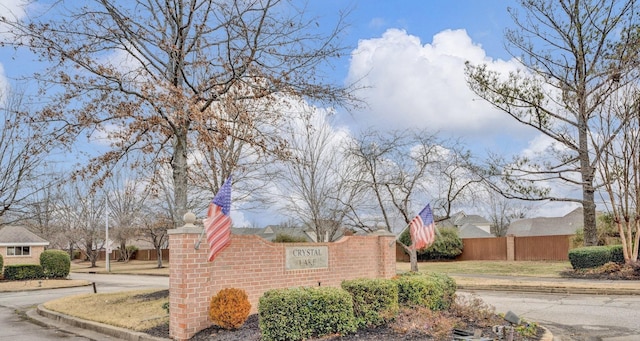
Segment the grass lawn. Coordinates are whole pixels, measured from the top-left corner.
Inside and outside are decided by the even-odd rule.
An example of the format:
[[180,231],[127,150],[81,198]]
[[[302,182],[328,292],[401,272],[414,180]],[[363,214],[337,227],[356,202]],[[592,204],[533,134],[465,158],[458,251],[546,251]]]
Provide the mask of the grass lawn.
[[163,304],[168,302],[168,290],[138,290],[134,291],[99,294],[87,294],[65,297],[44,303],[44,306],[48,309],[84,319],[138,331],[142,331],[168,322],[169,318],[167,311],[163,309]]
[[[428,271],[439,272],[449,274],[461,274],[470,275],[474,274],[491,275],[522,276],[547,277],[560,277],[560,271],[571,268],[569,261],[448,261],[446,262],[422,262],[418,264],[419,271]],[[158,275],[169,276],[169,262],[163,262],[163,268],[157,268],[157,261],[140,261],[134,260],[126,263],[110,261],[110,273],[120,273]],[[97,267],[91,268],[89,262],[83,262],[73,261],[71,267],[72,272],[86,272],[107,273],[105,266],[104,261],[97,262]],[[405,272],[410,270],[410,264],[407,262],[398,262],[396,266],[398,272]]]
[[[567,269],[571,268],[569,261],[451,261],[447,262],[422,262],[418,263],[418,271],[425,272],[429,271],[443,273],[450,275],[457,274],[471,274],[494,275],[513,276],[552,277],[560,277],[560,272]],[[410,270],[410,263],[399,262],[396,266],[397,272],[405,272]]]

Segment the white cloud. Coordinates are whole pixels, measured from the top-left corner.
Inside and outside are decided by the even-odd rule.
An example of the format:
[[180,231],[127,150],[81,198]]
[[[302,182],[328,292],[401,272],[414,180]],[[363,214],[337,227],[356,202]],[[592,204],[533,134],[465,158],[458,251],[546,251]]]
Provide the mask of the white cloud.
[[[16,20],[21,20],[26,14],[26,8],[29,3],[29,0],[0,0],[0,12],[2,16]],[[0,103],[4,103],[4,97],[9,89],[9,83],[2,63],[0,63]],[[0,38],[4,35],[6,28],[0,25]]]
[[9,84],[6,78],[4,71],[3,65],[0,62],[0,104],[4,103],[5,97],[9,88]]
[[11,19],[18,20],[22,19],[26,14],[26,8],[29,4],[30,1],[26,0],[0,0],[0,11],[2,15]]
[[466,61],[476,64],[487,63],[491,69],[506,73],[517,69],[520,65],[514,60],[507,61],[490,59],[480,45],[474,43],[464,30],[446,30],[436,34],[431,44],[422,44],[420,38],[398,29],[389,29],[379,38],[361,40],[352,53],[348,81],[359,80],[365,88],[358,93],[370,107],[353,115],[359,127],[380,127],[396,129],[411,127],[427,128],[434,132],[442,132],[458,137],[464,137],[468,142],[472,139],[480,139],[486,142],[496,139],[506,134],[519,137],[521,143],[536,135],[534,131],[523,126],[478,97],[468,88],[464,73],[464,65]]

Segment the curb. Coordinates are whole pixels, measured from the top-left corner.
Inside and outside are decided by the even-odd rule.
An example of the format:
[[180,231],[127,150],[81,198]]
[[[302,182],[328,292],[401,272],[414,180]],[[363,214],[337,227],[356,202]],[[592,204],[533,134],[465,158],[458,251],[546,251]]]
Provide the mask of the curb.
[[527,292],[550,293],[575,294],[606,295],[640,295],[640,290],[631,288],[605,288],[583,287],[550,286],[538,286],[516,285],[512,286],[504,285],[458,285],[457,289],[472,291],[473,290],[496,291],[510,291]]
[[[84,320],[67,315],[52,311],[47,309],[41,304],[35,309],[28,311],[26,316],[40,324],[52,326],[60,323],[85,330],[93,331],[122,340],[131,341],[171,341],[171,339],[151,336],[147,334],[96,322]],[[544,332],[539,341],[553,341],[553,335],[548,329],[543,326],[539,326]],[[53,323],[44,319],[52,320]]]
[[[74,317],[52,311],[47,309],[41,304],[34,310],[34,314],[27,314],[30,317],[42,323],[51,324],[37,317],[42,317],[74,327],[86,330],[90,330],[109,336],[113,337],[119,340],[134,341],[170,341],[171,339],[152,336],[148,334],[96,322],[84,320]],[[40,316],[33,316],[35,314]]]

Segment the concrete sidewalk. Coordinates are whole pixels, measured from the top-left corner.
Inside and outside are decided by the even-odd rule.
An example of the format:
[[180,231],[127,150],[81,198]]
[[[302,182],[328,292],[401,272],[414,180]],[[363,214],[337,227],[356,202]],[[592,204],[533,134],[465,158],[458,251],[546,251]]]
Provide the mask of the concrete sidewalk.
[[507,276],[481,275],[451,274],[450,276],[455,279],[459,289],[466,290],[520,291],[527,292],[556,293],[590,294],[609,295],[640,295],[640,281],[624,280],[600,280],[568,278],[515,277]]

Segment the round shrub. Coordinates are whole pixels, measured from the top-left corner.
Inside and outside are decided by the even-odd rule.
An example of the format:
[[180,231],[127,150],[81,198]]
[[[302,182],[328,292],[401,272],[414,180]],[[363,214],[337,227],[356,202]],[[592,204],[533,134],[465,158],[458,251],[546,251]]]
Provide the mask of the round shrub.
[[[418,260],[441,260],[454,259],[463,252],[463,244],[462,239],[458,236],[458,232],[456,228],[439,228],[437,231],[433,244],[426,248],[417,251]],[[409,228],[403,232],[400,238],[401,242],[406,245],[411,245],[411,241],[409,232]]]
[[343,281],[340,286],[350,293],[353,299],[354,313],[358,327],[375,327],[387,323],[396,317],[399,311],[398,298],[398,288],[395,282],[389,279],[356,279]]
[[354,314],[352,297],[348,292],[339,288],[321,287],[313,288],[299,288],[273,289],[266,292],[260,297],[258,310],[259,316],[259,324],[263,341],[272,341],[287,340],[294,341],[334,334],[344,334],[356,331],[356,323]]
[[251,307],[246,293],[243,289],[229,288],[221,290],[217,295],[213,296],[210,303],[209,316],[210,320],[215,324],[225,329],[238,329],[244,324],[248,317]]
[[444,310],[450,307],[455,297],[456,285],[454,280],[450,277],[444,274],[432,273],[423,273],[407,272],[397,277],[396,282],[398,286],[398,300],[400,304],[411,307],[416,306],[426,307],[433,311]]
[[69,275],[70,269],[70,258],[67,252],[62,250],[46,250],[41,253],[40,258],[40,264],[43,269],[44,276],[48,278],[65,278]]

